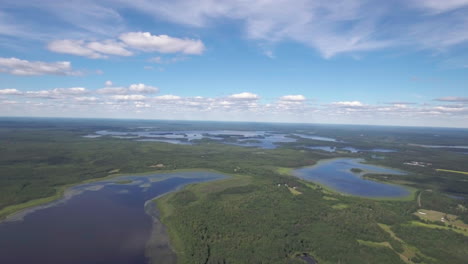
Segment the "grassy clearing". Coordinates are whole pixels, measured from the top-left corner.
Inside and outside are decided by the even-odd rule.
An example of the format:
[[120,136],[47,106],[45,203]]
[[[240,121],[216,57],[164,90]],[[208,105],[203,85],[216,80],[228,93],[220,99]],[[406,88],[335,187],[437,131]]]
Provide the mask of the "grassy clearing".
[[442,222],[441,219],[445,219],[444,220],[445,225],[452,225],[462,229],[468,229],[468,225],[459,220],[457,215],[449,214],[443,212],[431,210],[421,209],[416,212],[413,214],[419,217],[421,219],[430,221],[435,222]]
[[303,193],[299,191],[298,190],[293,188],[294,187],[288,187],[289,191],[294,195],[300,195]]
[[361,245],[372,247],[376,247],[379,248],[384,247],[391,248],[392,250],[391,244],[390,246],[389,242],[377,242],[361,240],[358,239],[357,242]]
[[292,175],[293,168],[279,167],[276,171],[280,174],[285,175]]
[[437,229],[450,230],[466,236],[468,236],[468,231],[467,231],[464,229],[459,229],[451,227],[432,224],[423,223],[418,221],[412,221],[407,224],[414,226],[424,227],[432,229]]
[[340,210],[345,209],[349,207],[349,205],[341,203],[337,204],[336,204],[331,207],[334,209]]
[[447,172],[461,174],[468,175],[468,172],[460,171],[453,170],[441,169],[436,169],[436,171],[441,172]]
[[422,253],[415,247],[408,244],[400,238],[391,230],[390,226],[383,224],[379,223],[378,225],[394,239],[399,242],[400,242],[403,248],[403,252],[401,253],[395,251],[405,263],[411,264],[415,263],[414,262],[410,260],[419,255],[429,259],[429,257],[428,257]]

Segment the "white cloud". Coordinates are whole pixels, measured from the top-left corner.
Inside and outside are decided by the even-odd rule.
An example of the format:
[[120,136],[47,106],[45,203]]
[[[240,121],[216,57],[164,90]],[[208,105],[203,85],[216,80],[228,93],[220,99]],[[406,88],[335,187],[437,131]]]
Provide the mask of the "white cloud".
[[255,94],[248,92],[242,92],[244,93],[233,94],[228,97],[229,99],[242,100],[258,100],[260,97],[256,94]]
[[99,89],[96,91],[101,94],[125,94],[129,92],[127,88],[123,87],[107,87]]
[[16,89],[0,89],[0,95],[21,95],[22,93],[22,92]]
[[302,95],[286,95],[279,98],[281,99],[279,100],[283,101],[300,102],[305,101],[306,99],[306,97]]
[[95,51],[105,54],[123,56],[129,56],[133,55],[133,53],[127,50],[126,50],[122,44],[115,41],[109,40],[105,40],[107,41],[99,42],[95,41],[87,44],[87,47]]
[[333,102],[332,105],[346,107],[361,107],[365,105],[358,101],[341,101],[339,102]]
[[28,97],[46,98],[53,99],[65,98],[66,97],[80,95],[86,94],[89,92],[86,88],[80,87],[74,87],[70,88],[57,88],[50,90],[28,91],[24,93],[23,94]]
[[84,94],[88,93],[88,90],[86,88],[82,87],[74,87],[70,88],[57,88],[53,90],[51,90],[55,93],[60,94],[77,95]]
[[72,70],[71,63],[67,61],[51,62],[34,61],[22,60],[14,57],[10,58],[0,58],[0,72],[3,72],[15,75],[54,75],[81,75],[81,72],[75,71]]
[[115,95],[110,98],[121,101],[141,101],[146,99],[147,98],[143,95],[137,94],[132,94],[128,95]]
[[91,42],[87,42],[83,40],[66,40],[55,40],[48,44],[48,49],[54,52],[61,53],[70,54],[79,56],[83,56],[95,59],[102,58],[107,58],[107,55],[129,56],[134,54],[126,49],[123,44],[112,40],[107,40],[100,42],[95,41]]
[[[171,53],[194,54],[201,54],[205,50],[205,46],[201,40],[190,39],[184,38],[184,39],[172,37],[165,35],[153,35],[148,32],[128,32],[122,34],[115,40],[110,39],[99,41],[88,41],[80,39],[73,40],[73,39],[54,40],[47,45],[47,49],[54,52],[86,57],[96,59],[108,58],[108,55],[125,56],[130,56],[134,53],[128,49],[134,49],[149,52]],[[172,63],[186,58],[176,57],[163,62],[166,63]],[[163,63],[161,56],[149,60],[158,63]]]
[[97,97],[91,96],[86,96],[82,97],[75,97],[74,100],[82,102],[95,102],[99,100]]
[[48,44],[47,48],[51,51],[59,53],[72,54],[72,55],[83,56],[95,59],[100,58],[105,58],[105,56],[93,50],[86,47],[85,46],[85,42],[81,40],[57,40]]
[[159,88],[141,83],[135,84],[131,84],[130,86],[126,87],[112,87],[113,83],[110,81],[106,81],[106,84],[105,82],[106,87],[97,90],[98,93],[101,94],[116,95],[141,93],[142,94],[150,94],[159,92]]
[[130,92],[145,93],[157,93],[159,90],[159,88],[147,85],[140,83],[138,84],[134,84],[130,85],[128,89]]
[[201,54],[205,51],[205,47],[201,40],[189,39],[187,38],[183,39],[179,38],[171,37],[167,35],[153,35],[148,32],[130,32],[119,35],[119,39],[126,44],[131,47],[145,51],[165,53]]
[[153,97],[158,100],[169,100],[167,101],[176,100],[180,100],[181,98],[180,96],[170,95],[163,95],[159,96]]
[[[444,105],[436,105],[434,101],[423,104],[397,103],[365,104],[359,101],[342,101],[320,105],[314,105],[306,104],[299,95],[287,95],[283,98],[297,100],[295,101],[278,100],[267,103],[258,100],[259,96],[248,92],[232,95],[232,97],[183,97],[169,94],[153,97],[135,93],[125,94],[116,94],[109,96],[79,87],[35,91],[24,91],[23,96],[30,98],[25,101],[19,99],[17,104],[0,104],[0,110],[12,113],[13,109],[17,109],[17,114],[33,112],[38,115],[47,115],[59,113],[63,116],[75,116],[80,113],[87,113],[87,117],[95,116],[109,117],[117,114],[123,118],[156,118],[221,120],[268,121],[344,123],[376,124],[421,125],[468,126],[468,105],[460,102],[466,99],[462,97],[444,97],[442,102],[449,102]],[[12,101],[5,96],[4,101]],[[128,92],[128,88],[123,88]]]

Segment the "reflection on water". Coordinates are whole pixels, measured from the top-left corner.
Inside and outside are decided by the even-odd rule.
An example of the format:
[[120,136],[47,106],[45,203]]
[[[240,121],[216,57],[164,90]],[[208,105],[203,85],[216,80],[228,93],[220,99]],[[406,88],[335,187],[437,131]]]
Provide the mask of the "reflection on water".
[[[212,180],[224,177],[223,175],[205,172],[187,172],[185,173],[162,174],[146,176],[125,176],[109,180],[76,186],[67,190],[66,196],[63,200],[41,207],[37,210],[32,209],[12,217],[7,221],[0,223],[0,263],[23,263],[74,264],[91,263],[110,264],[131,263],[142,264],[148,262],[144,254],[145,246],[151,232],[153,222],[151,218],[145,211],[145,202],[190,183]],[[129,184],[119,184],[119,182],[129,182]]]
[[411,194],[408,190],[400,186],[372,181],[362,178],[362,174],[358,175],[350,171],[353,168],[358,168],[362,170],[366,173],[389,174],[393,174],[400,175],[405,173],[400,171],[361,163],[362,160],[358,159],[352,159],[344,158],[342,159],[335,159],[322,162],[314,166],[298,169],[294,171],[294,175],[303,179],[319,183],[343,193],[367,197],[403,197]]

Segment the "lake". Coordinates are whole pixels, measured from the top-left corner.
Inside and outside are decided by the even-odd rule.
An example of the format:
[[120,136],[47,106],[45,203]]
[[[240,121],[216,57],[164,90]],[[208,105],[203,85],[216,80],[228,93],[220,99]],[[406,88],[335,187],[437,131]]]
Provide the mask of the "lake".
[[185,172],[181,173],[158,174],[141,176],[125,176],[97,182],[79,185],[68,189],[65,193],[63,199],[53,203],[26,210],[10,217],[0,223],[0,263],[24,263],[73,264],[84,263],[115,264],[126,263],[143,264],[149,262],[145,255],[145,248],[155,222],[147,212],[153,203],[147,201],[182,187],[187,184],[224,178],[224,175],[207,172]]
[[353,147],[342,147],[322,146],[307,146],[304,148],[315,150],[320,150],[328,152],[347,151],[351,153],[368,152],[372,152],[389,153],[396,152],[396,150],[380,148],[364,149],[357,148]]
[[293,136],[308,139],[331,142],[342,142],[333,138],[314,135],[277,133],[269,131],[248,131],[226,130],[189,131],[162,131],[146,129],[139,131],[130,131],[126,132],[102,130],[94,132],[95,134],[84,135],[85,138],[98,138],[104,136],[109,136],[115,138],[149,142],[161,142],[175,144],[192,145],[203,139],[208,139],[213,140],[219,143],[247,147],[254,147],[266,149],[274,149],[280,146],[280,143],[288,143],[298,141]]
[[[294,175],[305,180],[319,183],[339,192],[358,196],[378,198],[376,197],[391,198],[404,197],[410,195],[410,191],[401,186],[378,182],[362,178],[363,173],[390,174],[400,175],[405,174],[404,172],[388,168],[380,167],[361,163],[363,159],[342,158],[322,161],[314,166],[301,168],[294,170]],[[364,171],[358,174],[351,172],[351,168],[358,168]]]

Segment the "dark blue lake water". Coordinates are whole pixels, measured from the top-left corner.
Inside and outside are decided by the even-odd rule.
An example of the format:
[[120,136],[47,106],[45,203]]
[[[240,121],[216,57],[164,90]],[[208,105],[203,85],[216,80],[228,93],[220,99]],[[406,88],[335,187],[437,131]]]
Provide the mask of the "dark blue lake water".
[[[60,264],[121,264],[126,263],[139,264],[148,263],[144,253],[146,244],[150,236],[153,222],[151,217],[145,211],[145,203],[156,197],[177,189],[187,184],[223,178],[223,175],[206,172],[186,172],[182,173],[160,174],[145,176],[125,176],[109,180],[76,186],[66,191],[65,198],[57,202],[20,213],[0,223],[0,263],[11,264],[35,263]],[[117,184],[121,180],[132,180],[131,184]]]
[[404,174],[404,172],[392,169],[359,163],[363,160],[357,159],[344,158],[342,159],[334,159],[321,162],[314,166],[298,169],[294,171],[294,175],[303,179],[319,183],[331,188],[339,192],[354,195],[366,197],[383,197],[390,198],[403,197],[411,194],[408,190],[400,186],[372,181],[362,178],[362,173],[358,174],[349,171],[353,168],[358,168],[368,173],[391,174]]

